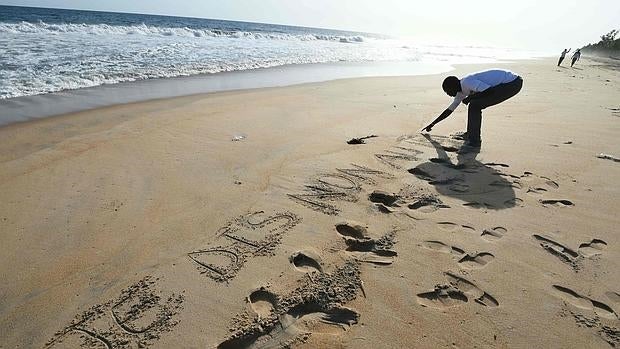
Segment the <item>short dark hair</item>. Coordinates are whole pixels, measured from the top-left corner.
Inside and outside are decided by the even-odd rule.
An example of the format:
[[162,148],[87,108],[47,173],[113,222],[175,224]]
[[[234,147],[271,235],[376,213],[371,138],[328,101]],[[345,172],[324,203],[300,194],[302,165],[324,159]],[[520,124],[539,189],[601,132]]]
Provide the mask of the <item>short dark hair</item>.
[[453,96],[454,96],[461,90],[460,85],[460,81],[457,77],[453,76],[449,76],[444,79],[444,80],[442,84],[442,88],[448,95]]

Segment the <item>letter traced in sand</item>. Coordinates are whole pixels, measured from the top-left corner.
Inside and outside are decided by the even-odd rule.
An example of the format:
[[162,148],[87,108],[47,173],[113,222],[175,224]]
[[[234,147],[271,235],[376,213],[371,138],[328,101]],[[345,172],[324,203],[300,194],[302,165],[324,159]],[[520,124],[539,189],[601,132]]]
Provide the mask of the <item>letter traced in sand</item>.
[[238,315],[232,320],[231,337],[220,344],[217,349],[278,348],[286,348],[291,347],[296,343],[307,340],[312,334],[323,333],[330,333],[337,334],[357,323],[360,315],[354,310],[344,307],[346,303],[355,299],[362,287],[359,266],[354,262],[346,262],[343,266],[339,267],[332,273],[314,272],[306,274],[298,283],[298,287],[287,295],[280,297],[263,288],[252,293],[249,298],[254,315],[247,312]]
[[118,298],[92,307],[78,316],[67,326],[55,334],[45,347],[50,348],[68,347],[85,348],[137,348],[147,347],[155,343],[164,333],[169,331],[178,324],[177,315],[182,308],[184,296],[172,293],[166,298],[162,298],[161,292],[156,289],[156,281],[151,277],[146,277],[122,291]]
[[217,235],[218,239],[227,239],[231,244],[223,246],[214,246],[189,252],[187,257],[196,264],[201,273],[218,282],[228,281],[235,276],[249,258],[253,258],[261,256],[271,256],[281,241],[282,235],[299,223],[301,218],[290,212],[275,213],[268,216],[263,210],[238,217],[219,230]]
[[243,250],[237,250],[235,245],[231,245],[229,246],[196,251],[188,253],[189,258],[201,267],[200,269],[202,273],[216,280],[226,280],[232,278],[241,269],[245,262],[246,256]]
[[461,305],[469,302],[470,298],[480,305],[493,308],[499,306],[499,302],[493,297],[481,289],[473,283],[463,278],[448,272],[445,275],[449,284],[437,285],[431,292],[424,292],[417,295],[417,300],[420,305],[431,308],[442,309],[449,307]]
[[372,169],[362,166],[352,164],[352,168],[337,169],[336,173],[321,174],[310,180],[309,184],[305,184],[305,192],[296,194],[287,194],[289,198],[298,203],[315,211],[328,215],[338,215],[340,210],[334,202],[339,201],[357,202],[362,183],[375,184],[373,177],[384,178],[391,178],[393,176],[382,171]]
[[[457,137],[450,137],[437,135],[433,135],[432,138],[437,141],[441,143],[441,147],[445,152],[449,152],[453,153],[457,152],[463,144],[462,140]],[[412,136],[403,136],[399,138],[399,140],[410,144],[419,145],[427,147],[433,147],[433,145],[424,137],[420,135],[414,135]]]
[[419,161],[418,155],[422,154],[422,152],[418,150],[406,147],[399,146],[395,146],[391,148],[396,150],[385,150],[384,153],[375,154],[375,156],[378,160],[391,167],[395,169],[402,169],[402,166],[398,163],[402,162]]

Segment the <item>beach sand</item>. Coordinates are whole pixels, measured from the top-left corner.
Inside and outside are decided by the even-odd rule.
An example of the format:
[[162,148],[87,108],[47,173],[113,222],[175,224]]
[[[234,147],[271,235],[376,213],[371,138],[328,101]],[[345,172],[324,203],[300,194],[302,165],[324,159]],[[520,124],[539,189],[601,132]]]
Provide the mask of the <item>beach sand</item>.
[[[599,348],[620,347],[620,242],[619,233],[620,163],[596,155],[620,156],[620,74],[616,67],[585,59],[574,68],[556,68],[555,58],[498,65],[521,74],[525,86],[518,96],[484,111],[481,153],[457,154],[461,142],[449,135],[465,129],[467,107],[463,106],[425,137],[417,132],[451,103],[440,87],[444,75],[351,79],[286,87],[217,93],[123,105],[0,127],[0,278],[0,348],[276,348],[289,346],[303,348]],[[455,76],[492,66],[458,66]],[[347,145],[347,139],[377,134],[361,145]]]

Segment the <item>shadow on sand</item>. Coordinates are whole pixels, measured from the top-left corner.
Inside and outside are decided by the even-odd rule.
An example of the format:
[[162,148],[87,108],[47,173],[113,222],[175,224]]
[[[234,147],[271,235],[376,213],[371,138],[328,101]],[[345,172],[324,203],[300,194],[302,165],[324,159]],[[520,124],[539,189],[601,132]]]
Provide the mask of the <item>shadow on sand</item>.
[[457,152],[457,163],[453,162],[443,146],[426,133],[424,137],[430,142],[437,152],[438,156],[409,170],[410,173],[434,186],[440,194],[462,200],[465,207],[499,210],[519,206],[522,201],[516,197],[512,182],[507,179],[513,176],[501,172],[500,168],[509,167],[505,164],[491,163],[484,164],[476,159],[480,149],[468,152],[461,151]]

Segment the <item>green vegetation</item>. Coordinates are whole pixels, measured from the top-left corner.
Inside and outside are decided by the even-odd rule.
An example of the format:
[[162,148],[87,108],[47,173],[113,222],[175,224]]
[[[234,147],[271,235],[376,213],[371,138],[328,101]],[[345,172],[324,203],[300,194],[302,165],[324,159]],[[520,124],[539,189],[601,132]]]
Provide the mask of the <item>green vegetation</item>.
[[597,51],[612,52],[616,53],[620,52],[620,38],[616,40],[616,36],[620,33],[618,30],[613,30],[608,33],[601,36],[601,40],[597,43],[588,45],[582,48],[585,51],[590,51],[588,52]]

